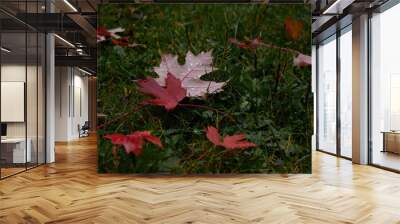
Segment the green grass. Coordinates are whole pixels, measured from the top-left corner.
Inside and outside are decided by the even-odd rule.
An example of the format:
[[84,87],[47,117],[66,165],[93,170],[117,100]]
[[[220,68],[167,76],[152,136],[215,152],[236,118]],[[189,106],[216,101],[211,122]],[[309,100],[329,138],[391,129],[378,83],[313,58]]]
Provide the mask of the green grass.
[[[112,151],[113,147],[109,140],[100,138],[98,142],[98,172],[145,173],[174,173],[178,174],[195,173],[311,173],[311,148],[313,101],[311,90],[311,68],[298,68],[293,66],[293,55],[274,49],[260,48],[255,52],[239,48],[229,43],[227,38],[234,37],[240,40],[260,36],[265,42],[298,50],[306,54],[311,54],[311,15],[309,6],[305,5],[214,4],[188,4],[184,5],[160,4],[110,4],[99,7],[99,25],[109,28],[124,27],[131,42],[143,44],[147,47],[131,48],[123,48],[107,42],[99,44],[98,69],[98,112],[108,116],[99,123],[108,122],[126,112],[134,111],[144,98],[133,81],[150,76],[157,77],[152,68],[159,65],[162,53],[178,54],[182,64],[188,49],[195,54],[213,49],[214,65],[218,70],[202,78],[206,80],[229,81],[221,93],[210,95],[205,99],[184,99],[185,103],[198,104],[220,109],[232,115],[234,119],[206,110],[180,107],[168,112],[164,108],[149,105],[137,112],[111,123],[97,132],[101,135],[111,133],[120,133],[127,134],[136,130],[149,130],[161,139],[164,145],[162,150],[151,144],[145,144],[142,156],[127,155],[121,146],[117,148],[118,156],[113,156]],[[245,133],[250,141],[256,143],[258,147],[230,154],[220,153],[223,149],[214,147],[206,138],[204,130],[209,124],[218,127],[223,135]],[[303,22],[304,26],[300,40],[290,40],[284,28],[284,20],[288,16]],[[204,158],[198,159],[206,151],[208,152]]]

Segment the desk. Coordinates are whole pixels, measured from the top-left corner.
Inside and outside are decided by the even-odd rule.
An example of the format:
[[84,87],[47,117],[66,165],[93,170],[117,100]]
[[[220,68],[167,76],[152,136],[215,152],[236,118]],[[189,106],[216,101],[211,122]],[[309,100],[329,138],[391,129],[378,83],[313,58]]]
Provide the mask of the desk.
[[398,131],[390,131],[386,132],[382,132],[383,134],[383,151],[381,152],[390,152],[398,154],[400,154],[400,132]]
[[[12,163],[22,163],[31,162],[31,148],[32,142],[30,138],[27,138],[27,143],[26,152],[25,149],[25,138],[8,138],[4,139],[1,139],[2,151],[2,156],[7,162]],[[3,157],[3,152],[5,152],[4,155]]]

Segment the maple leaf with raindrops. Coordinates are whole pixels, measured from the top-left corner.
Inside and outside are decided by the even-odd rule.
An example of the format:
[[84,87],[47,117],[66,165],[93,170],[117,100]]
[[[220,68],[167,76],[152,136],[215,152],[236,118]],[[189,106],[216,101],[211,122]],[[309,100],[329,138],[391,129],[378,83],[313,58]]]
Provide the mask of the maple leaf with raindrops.
[[178,56],[169,54],[162,55],[161,62],[159,66],[153,68],[158,75],[158,79],[154,79],[162,86],[165,86],[166,84],[165,80],[168,73],[173,75],[181,81],[182,85],[187,91],[185,96],[192,97],[203,97],[207,94],[212,94],[217,93],[223,91],[223,88],[226,82],[220,82],[208,81],[200,79],[203,75],[213,72],[217,69],[212,66],[213,58],[212,51],[204,52],[199,53],[198,55],[194,55],[192,52],[188,51],[185,60],[185,64],[181,65],[178,61]]
[[142,102],[144,104],[150,104],[154,105],[163,106],[168,110],[172,110],[177,106],[179,102],[185,98],[186,94],[186,89],[182,88],[181,81],[174,76],[168,72],[165,83],[165,87],[160,86],[152,77],[148,77],[144,80],[138,80],[137,82],[139,86],[139,91],[152,96],[156,98],[152,99],[149,99]]

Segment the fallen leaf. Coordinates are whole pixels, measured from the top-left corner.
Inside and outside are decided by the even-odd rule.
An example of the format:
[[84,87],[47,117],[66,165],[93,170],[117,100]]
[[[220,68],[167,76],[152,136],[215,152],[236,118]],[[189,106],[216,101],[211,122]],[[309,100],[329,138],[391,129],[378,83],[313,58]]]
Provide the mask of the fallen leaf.
[[144,80],[139,80],[137,81],[140,87],[139,91],[157,98],[154,99],[146,100],[142,103],[149,104],[163,106],[168,110],[171,110],[175,108],[181,100],[185,98],[186,94],[186,89],[183,88],[180,80],[173,75],[168,72],[166,79],[166,87],[160,86],[152,77],[148,77]]
[[245,140],[246,139],[246,135],[242,134],[240,134],[229,136],[224,137],[222,141],[221,142],[221,137],[217,128],[210,126],[207,129],[206,134],[207,138],[215,145],[217,146],[221,146],[227,149],[228,151],[236,149],[244,149],[254,147],[257,145],[253,143]]
[[251,142],[245,141],[246,137],[246,135],[242,134],[239,134],[231,136],[226,136],[223,140],[223,146],[228,149],[230,150],[235,149],[243,149],[252,147],[256,147],[256,144],[255,144]]
[[218,131],[219,130],[212,126],[209,126],[207,129],[206,136],[213,144],[219,146],[223,144],[221,141],[221,137]]
[[311,56],[306,55],[302,54],[298,54],[295,58],[294,56],[293,62],[294,66],[301,67],[303,67],[308,66],[312,64],[312,60]]
[[170,73],[173,74],[176,78],[180,80],[183,88],[187,89],[186,95],[189,97],[202,97],[207,94],[211,94],[216,93],[222,91],[222,87],[227,83],[223,82],[205,81],[200,79],[202,76],[215,70],[212,66],[213,57],[211,51],[205,52],[195,55],[188,51],[186,55],[186,61],[184,65],[179,64],[178,60],[178,56],[169,54],[163,55],[159,67],[154,67],[154,71],[158,74],[158,78],[156,80],[161,86],[165,86],[165,78],[169,72]]
[[160,147],[161,148],[163,148],[162,144],[159,138],[153,135],[148,131],[136,131],[128,135],[118,134],[113,134],[105,135],[104,138],[110,139],[114,145],[123,145],[125,150],[127,154],[134,153],[136,156],[140,156],[142,152],[142,148],[145,141],[146,140]]
[[299,39],[303,28],[303,24],[301,21],[295,20],[294,20],[290,17],[286,17],[285,22],[285,27],[286,31],[290,37],[294,40],[298,40]]
[[229,38],[228,41],[233,44],[237,45],[239,48],[246,49],[252,49],[252,50],[256,49],[262,45],[263,43],[261,38],[259,37],[257,37],[252,40],[240,41],[235,38]]
[[120,27],[112,29],[107,29],[104,27],[98,27],[96,31],[97,31],[97,41],[98,43],[106,40],[109,38],[113,38],[117,39],[121,38],[117,33],[123,32],[126,30]]

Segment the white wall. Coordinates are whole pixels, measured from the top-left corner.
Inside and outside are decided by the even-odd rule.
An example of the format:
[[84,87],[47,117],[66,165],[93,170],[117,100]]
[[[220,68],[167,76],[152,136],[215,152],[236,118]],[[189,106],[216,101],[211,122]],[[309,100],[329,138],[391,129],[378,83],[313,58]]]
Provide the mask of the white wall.
[[85,121],[88,121],[88,78],[81,72],[78,69],[70,67],[56,67],[56,75],[55,108],[55,116],[56,124],[55,141],[68,141],[79,138],[78,125],[83,125]]
[[[11,64],[6,64],[1,66],[1,82],[22,82],[26,83],[25,77],[27,70],[28,83],[29,87],[34,86],[35,88],[27,88],[27,106],[30,108],[27,108],[28,129],[31,127],[36,130],[36,121],[37,117],[36,113],[37,102],[36,95],[36,78],[34,81],[33,76],[36,77],[36,66],[29,66],[25,67],[25,65]],[[7,133],[8,137],[25,137],[25,122],[7,122]],[[6,110],[8,108],[1,108],[2,110]],[[29,138],[29,132],[28,135]]]
[[[1,81],[14,81],[25,82],[26,69],[25,65],[11,64],[7,65],[2,65],[1,68]],[[7,122],[7,137],[25,137],[25,122]],[[7,108],[2,108],[0,109],[4,110]]]
[[88,121],[88,78],[81,75],[83,75],[84,74],[78,71],[78,75],[76,70],[75,68],[74,75],[74,81],[73,83],[74,89],[72,98],[74,102],[73,103],[72,113],[71,128],[72,126],[71,132],[71,136],[73,136],[73,138],[79,138],[78,125],[82,126],[85,122],[86,121]]
[[[25,65],[2,65],[1,68],[1,80],[4,81],[18,81],[25,82],[25,69],[26,69]],[[7,126],[7,131],[8,137],[24,137],[25,135],[25,125],[22,121],[17,123],[8,123]],[[2,108],[2,110],[4,109],[6,108]]]
[[69,71],[69,67],[56,67],[55,70],[55,110],[55,141],[68,141],[69,126],[68,122],[69,112],[69,105],[68,103],[69,97],[68,95],[70,82]]

